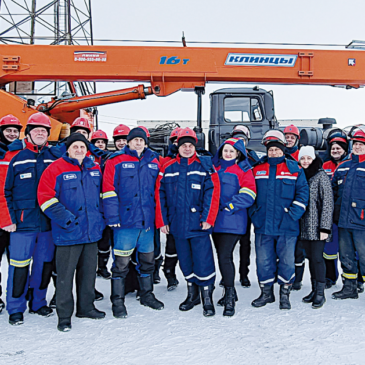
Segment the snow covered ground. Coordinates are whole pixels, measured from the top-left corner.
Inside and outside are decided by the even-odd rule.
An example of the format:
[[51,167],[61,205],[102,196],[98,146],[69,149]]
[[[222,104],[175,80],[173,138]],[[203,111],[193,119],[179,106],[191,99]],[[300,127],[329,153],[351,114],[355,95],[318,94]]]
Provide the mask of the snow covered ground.
[[[127,295],[126,302],[129,316],[126,320],[114,319],[111,312],[109,281],[97,279],[97,289],[104,293],[105,299],[97,303],[97,307],[107,313],[106,319],[100,321],[72,318],[72,331],[65,334],[56,330],[57,316],[43,318],[26,312],[24,325],[16,327],[9,325],[7,312],[0,313],[0,364],[37,364],[41,365],[64,364],[200,364],[365,364],[365,294],[361,294],[358,300],[335,301],[330,298],[330,294],[341,287],[340,283],[334,288],[326,291],[327,302],[322,309],[314,310],[308,305],[301,302],[301,298],[310,292],[309,274],[307,270],[302,290],[291,294],[292,311],[280,311],[278,307],[278,286],[275,290],[277,301],[259,309],[253,308],[249,303],[259,295],[253,252],[250,276],[252,287],[248,289],[243,288],[236,282],[239,299],[236,308],[236,315],[232,318],[222,317],[222,307],[216,307],[216,317],[204,318],[200,306],[186,313],[178,311],[178,305],[186,297],[186,286],[180,270],[177,271],[180,285],[175,291],[167,292],[165,279],[155,287],[156,296],[165,303],[165,310],[155,311],[140,305],[133,294]],[[7,267],[4,257],[2,266],[3,282],[6,277]],[[217,287],[214,293],[215,303],[220,297],[222,289]],[[52,299],[53,287],[48,292],[48,299]],[[238,265],[238,246],[235,252],[235,260]]]

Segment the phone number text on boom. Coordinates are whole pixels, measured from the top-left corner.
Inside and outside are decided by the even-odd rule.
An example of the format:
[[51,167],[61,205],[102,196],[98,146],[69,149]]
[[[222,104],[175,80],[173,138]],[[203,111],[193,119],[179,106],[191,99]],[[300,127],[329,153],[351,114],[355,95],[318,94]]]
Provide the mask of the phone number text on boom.
[[95,62],[106,62],[107,60],[107,58],[88,58],[80,57],[76,57],[75,56],[74,61],[78,61]]

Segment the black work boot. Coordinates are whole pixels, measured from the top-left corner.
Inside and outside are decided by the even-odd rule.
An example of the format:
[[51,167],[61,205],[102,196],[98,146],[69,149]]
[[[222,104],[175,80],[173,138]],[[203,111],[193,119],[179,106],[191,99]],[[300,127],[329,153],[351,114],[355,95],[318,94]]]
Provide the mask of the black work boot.
[[316,291],[315,295],[313,299],[312,308],[317,309],[322,307],[326,301],[324,293],[325,288],[326,284],[325,282],[321,283],[322,282],[317,282]]
[[268,285],[262,284],[260,285],[261,291],[261,295],[251,303],[252,306],[257,308],[265,306],[266,304],[275,302],[275,298],[273,290],[273,285]]
[[53,310],[49,307],[48,306],[44,306],[35,311],[29,308],[29,313],[33,314],[37,314],[44,317],[49,317],[53,315],[55,315],[54,314]]
[[[218,300],[217,305],[220,306],[224,306],[225,304],[226,292],[226,288],[223,289],[222,297]],[[237,293],[235,287],[234,289],[234,293],[235,301],[238,301],[238,298]]]
[[125,305],[125,278],[115,278],[111,279],[111,294],[110,298],[112,303],[112,308],[113,316],[116,318],[127,318],[127,311]]
[[163,258],[161,258],[156,260],[155,261],[155,269],[153,275],[153,282],[154,284],[158,284],[162,281],[161,280],[159,273],[160,268],[163,262]]
[[187,311],[191,310],[194,306],[198,305],[201,303],[200,296],[199,287],[197,284],[188,282],[187,285],[188,292],[187,297],[179,306],[179,310],[182,311]]
[[242,277],[244,276],[242,276],[240,279],[241,286],[245,288],[247,288],[251,287],[251,285],[250,281],[247,276]]
[[223,316],[228,316],[230,317],[234,315],[235,313],[236,291],[235,293],[235,287],[226,287],[225,290],[225,300],[224,307]]
[[280,301],[279,308],[282,310],[290,310],[291,308],[291,306],[289,298],[291,289],[291,285],[286,284],[284,285],[280,285]]
[[294,291],[298,291],[301,290],[302,284],[302,282],[294,282],[292,286],[292,290]]
[[145,306],[149,307],[156,310],[160,310],[164,309],[164,304],[160,301],[156,299],[153,293],[153,278],[150,274],[150,276],[144,277],[139,276],[138,279],[140,287],[140,292],[139,290],[140,298],[140,303]]
[[170,291],[176,289],[179,283],[179,282],[176,277],[175,270],[166,269],[165,271],[164,269],[164,273],[167,280],[167,290]]
[[97,320],[105,318],[106,314],[106,313],[95,308],[90,311],[84,314],[82,314],[76,313],[76,317],[81,318],[85,318]]
[[[364,291],[364,284],[362,282],[358,282],[357,285],[358,294],[359,293],[363,293]],[[1,313],[1,309],[0,311]]]
[[203,315],[206,317],[214,316],[215,314],[215,310],[212,298],[214,289],[215,289],[214,284],[210,284],[212,285],[204,286],[200,286],[199,288],[201,293],[201,297],[203,304]]
[[304,272],[305,268],[305,263],[300,264],[299,262],[298,267],[296,263],[295,270],[295,280],[292,286],[291,290],[296,291],[297,291],[301,290],[303,277]]
[[302,302],[307,303],[312,303],[316,292],[317,283],[316,280],[313,279],[311,280],[312,284],[312,289],[310,293],[306,296],[302,298]]
[[102,293],[96,290],[96,287],[95,290],[95,297],[94,301],[99,301],[104,299],[104,297]]
[[66,332],[70,331],[72,327],[71,324],[71,318],[59,318],[58,322],[57,329],[62,332]]
[[107,280],[111,278],[111,274],[107,269],[107,265],[109,258],[110,254],[109,252],[105,252],[101,253],[99,251],[98,256],[98,269],[96,273],[97,277],[99,277]]
[[18,313],[14,313],[10,315],[9,316],[9,323],[12,325],[20,325],[24,323],[24,320],[23,313],[19,312]]
[[334,293],[332,295],[332,299],[358,299],[357,280],[355,279],[346,279],[345,277],[342,290]]

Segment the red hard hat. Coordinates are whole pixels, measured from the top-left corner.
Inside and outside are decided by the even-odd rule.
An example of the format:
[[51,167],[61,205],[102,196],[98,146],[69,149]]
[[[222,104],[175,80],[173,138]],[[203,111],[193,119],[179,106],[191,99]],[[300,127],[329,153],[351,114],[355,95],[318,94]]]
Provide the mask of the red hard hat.
[[118,137],[123,136],[127,137],[130,131],[130,128],[128,126],[121,124],[116,127],[115,128],[113,132],[113,137]]
[[169,139],[172,140],[173,140],[173,139],[178,137],[178,133],[183,129],[179,127],[176,127],[171,133]]
[[140,128],[145,131],[145,132],[147,136],[147,138],[150,138],[150,134],[149,130],[145,127],[143,126],[139,126],[139,128]]
[[100,130],[96,130],[98,131],[93,132],[91,136],[91,141],[100,139],[108,141],[108,139],[107,135],[104,131]]
[[47,128],[51,128],[51,123],[50,118],[46,115],[40,112],[38,112],[36,113],[31,115],[29,118],[27,122],[27,126],[31,125],[32,126],[38,126]]
[[352,136],[351,140],[353,141],[357,141],[360,142],[365,143],[365,133],[362,129],[358,129]]
[[300,138],[300,134],[299,129],[294,125],[292,124],[284,128],[284,134],[292,134],[296,135],[298,139]]
[[9,126],[10,127],[14,127],[20,130],[22,129],[22,126],[18,118],[10,114],[5,116],[0,119],[0,127],[5,127]]
[[194,138],[197,143],[198,141],[196,134],[193,130],[188,127],[185,128],[180,130],[178,134],[177,141],[182,138],[185,137],[190,137]]
[[77,129],[81,128],[86,130],[90,133],[91,132],[91,128],[88,119],[87,119],[83,117],[79,117],[75,119],[71,126],[71,129]]

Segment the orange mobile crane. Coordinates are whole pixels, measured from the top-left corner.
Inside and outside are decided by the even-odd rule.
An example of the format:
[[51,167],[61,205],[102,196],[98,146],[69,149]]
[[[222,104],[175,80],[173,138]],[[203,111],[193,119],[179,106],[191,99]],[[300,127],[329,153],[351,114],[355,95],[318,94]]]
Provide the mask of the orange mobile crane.
[[[118,46],[71,46],[37,45],[0,45],[0,108],[3,115],[10,113],[16,115],[24,125],[30,114],[41,111],[51,116],[53,127],[51,139],[58,140],[62,123],[70,123],[79,115],[81,109],[135,99],[144,99],[148,95],[167,96],[179,90],[193,90],[201,97],[207,82],[243,83],[296,84],[341,86],[348,88],[358,88],[365,85],[365,53],[360,50],[319,50],[236,48],[213,48]],[[6,84],[22,81],[65,81],[69,83],[71,93],[77,94],[73,83],[80,81],[134,81],[149,84],[116,91],[85,96],[77,96],[62,98],[54,98],[51,102],[34,105],[6,91]]]

